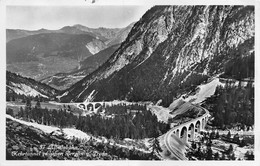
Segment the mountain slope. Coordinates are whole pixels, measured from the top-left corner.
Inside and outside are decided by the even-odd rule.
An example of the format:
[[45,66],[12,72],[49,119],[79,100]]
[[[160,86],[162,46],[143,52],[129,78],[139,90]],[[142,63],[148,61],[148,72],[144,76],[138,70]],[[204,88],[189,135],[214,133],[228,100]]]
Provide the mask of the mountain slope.
[[112,38],[111,37],[108,41],[104,42],[109,46],[115,45],[123,42],[127,37],[127,36],[134,25],[135,23],[136,22],[132,23],[126,27],[119,30],[116,35]]
[[97,52],[105,48],[105,43],[91,36],[82,34],[78,35],[74,35],[61,33],[45,33],[43,34],[39,34],[13,40],[7,43],[6,49],[7,51],[7,69],[13,72],[17,72],[24,76],[31,77],[35,79],[39,79],[61,72],[67,72],[79,66],[79,62],[83,60]]
[[59,73],[52,76],[50,76],[40,81],[43,83],[45,83],[57,89],[63,90],[68,88],[95,70],[105,62],[107,61],[110,56],[114,53],[116,49],[118,49],[120,45],[118,44],[116,45],[114,45],[103,50],[92,56],[91,56],[80,62],[80,65],[78,69],[74,71],[67,73]]
[[78,24],[72,26],[68,26],[64,27],[57,31],[60,31],[64,33],[73,34],[88,34],[96,38],[97,39],[104,41],[106,43],[107,47],[114,45],[119,44],[125,40],[132,27],[134,26],[135,22],[133,22],[126,27],[120,28],[107,28],[103,27],[95,28],[91,28]]
[[94,100],[104,100],[125,99],[131,101],[146,101],[144,100],[157,101],[162,99],[164,105],[168,105],[172,102],[173,98],[190,91],[211,77],[224,72],[229,62],[236,57],[240,58],[250,56],[254,56],[254,7],[250,6],[156,6],[149,10],[134,26],[125,41],[121,46],[111,57],[108,61],[97,70],[80,81],[64,92],[67,94],[60,99],[63,101],[84,101],[94,89]]
[[96,54],[102,50],[114,45],[120,44],[127,36],[133,25],[133,23],[124,28],[90,28],[80,25],[66,26],[58,30],[50,30],[42,29],[34,31],[6,29],[7,35],[7,70],[18,73],[24,76],[39,80],[40,80],[58,73],[70,73],[81,66],[81,62],[90,56]]
[[[33,31],[26,30],[16,29],[6,29],[6,42],[8,42],[14,39],[16,39],[29,36],[32,35],[34,35],[44,33],[52,33],[57,31],[55,31],[45,29],[41,29]],[[58,31],[57,32],[58,34]]]
[[41,34],[29,36],[24,38],[13,40],[7,43],[7,63],[21,62],[28,61],[36,61],[39,59],[36,55],[43,53],[42,57],[55,56],[55,54],[60,56],[73,58],[74,59],[79,59],[83,56],[81,52],[85,51],[84,53],[85,58],[92,55],[89,49],[86,48],[88,44],[93,43],[98,43],[97,46],[101,45],[99,50],[103,49],[105,44],[88,35],[73,35],[61,33],[55,33],[51,34],[46,32],[45,34]]
[[14,96],[14,94],[17,95],[33,96],[34,97],[38,96],[46,98],[52,98],[56,96],[58,92],[57,90],[47,85],[36,81],[30,78],[26,78],[11,72],[7,71],[6,74],[6,90],[7,100],[11,98],[8,98]]

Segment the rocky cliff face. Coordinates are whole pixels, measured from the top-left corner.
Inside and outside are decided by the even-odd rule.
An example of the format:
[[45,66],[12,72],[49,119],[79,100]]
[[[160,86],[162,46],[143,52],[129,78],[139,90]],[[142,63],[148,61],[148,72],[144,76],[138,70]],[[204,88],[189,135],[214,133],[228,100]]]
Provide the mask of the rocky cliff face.
[[103,66],[64,92],[67,94],[60,98],[64,101],[82,101],[87,98],[90,94],[94,94],[94,100],[108,100],[121,99],[133,101],[144,100],[154,101],[163,100],[163,104],[167,105],[177,96],[190,90],[215,75],[226,72],[228,62],[236,58],[241,58],[254,55],[254,7],[250,6],[155,6],[148,11],[134,26],[126,39],[119,48]]
[[121,30],[117,32],[113,38],[111,38],[105,42],[108,46],[111,46],[121,43],[127,38],[128,34],[131,30],[135,23],[136,22],[132,23],[126,27],[121,29],[119,29]]

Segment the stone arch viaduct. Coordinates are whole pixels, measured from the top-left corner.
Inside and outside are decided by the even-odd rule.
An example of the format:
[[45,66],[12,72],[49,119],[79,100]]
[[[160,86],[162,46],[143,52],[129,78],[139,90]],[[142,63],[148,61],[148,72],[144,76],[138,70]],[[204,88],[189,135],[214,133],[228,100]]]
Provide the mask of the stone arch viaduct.
[[[172,147],[171,143],[172,135],[174,135],[182,140],[182,142],[186,143],[189,141],[193,141],[195,137],[196,134],[204,130],[207,122],[210,116],[209,111],[204,108],[200,106],[196,105],[194,105],[194,107],[198,107],[204,110],[205,112],[203,115],[184,123],[179,125],[175,126],[167,132],[164,136],[164,143],[167,149],[174,154],[177,158],[181,160],[185,160],[186,159],[182,157],[177,153],[176,152],[175,147]],[[111,106],[119,103],[128,105],[129,104],[134,104],[129,102],[124,102],[120,101],[122,102],[89,102],[77,103],[77,107],[84,110],[89,111],[97,112],[97,110],[101,108],[105,108],[107,106]]]
[[122,101],[103,101],[99,102],[90,102],[76,103],[76,105],[77,107],[86,111],[90,111],[97,112],[98,109],[108,107],[106,106],[110,106],[118,104],[122,104],[131,105],[133,104],[144,105],[144,104],[132,102]]
[[100,108],[102,108],[109,105],[111,106],[112,104],[108,102],[85,102],[83,103],[78,103],[77,106],[78,108],[89,111],[98,112],[96,111]]
[[185,160],[185,157],[181,156],[177,150],[176,152],[176,147],[173,147],[171,144],[172,139],[173,139],[172,135],[174,135],[182,140],[182,142],[186,144],[189,141],[193,141],[195,137],[195,134],[199,133],[199,132],[204,130],[207,122],[210,116],[208,110],[204,109],[205,108],[198,106],[194,106],[205,110],[205,113],[201,116],[184,123],[177,126],[175,126],[165,134],[164,139],[164,143],[167,149],[173,154],[180,160]]
[[[184,142],[193,141],[195,137],[195,134],[200,132],[200,131],[204,130],[206,124],[210,115],[208,111],[205,109],[199,106],[195,106],[195,107],[199,107],[204,110],[205,110],[205,113],[201,116],[179,125],[174,127],[165,134],[169,134],[167,135],[175,134],[179,139],[180,137],[183,141]],[[103,108],[107,106],[111,106],[116,103],[114,102],[86,102],[82,103],[78,103],[77,106],[78,108],[89,111],[98,112],[96,111],[100,108]],[[121,104],[125,103],[126,104],[131,104],[133,103],[124,102],[120,102]]]
[[172,128],[168,133],[174,134],[179,138],[180,138],[185,142],[189,141],[193,141],[195,137],[195,134],[200,132],[200,131],[204,130],[209,117],[210,116],[208,111],[205,109],[201,107],[201,108],[205,110],[206,113],[205,114],[201,116],[196,118],[197,119],[192,119],[192,120],[179,125]]

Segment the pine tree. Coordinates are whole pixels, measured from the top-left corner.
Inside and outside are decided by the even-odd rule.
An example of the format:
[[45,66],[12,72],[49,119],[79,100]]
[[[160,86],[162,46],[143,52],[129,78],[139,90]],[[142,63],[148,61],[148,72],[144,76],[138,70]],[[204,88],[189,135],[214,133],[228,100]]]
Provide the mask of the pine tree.
[[219,132],[217,131],[216,135],[216,139],[217,139],[221,136],[219,136]]
[[245,160],[254,160],[254,155],[252,151],[251,152],[247,151],[245,154]]
[[35,105],[36,110],[37,109],[41,109],[41,105],[39,100],[38,99]]
[[219,160],[219,153],[217,151],[214,155],[214,160]]
[[68,111],[71,112],[71,108],[69,104],[68,107]]
[[212,160],[213,159],[212,154],[213,156],[213,150],[212,152],[211,146],[207,146],[206,156],[206,160]]
[[231,137],[231,135],[230,130],[226,136],[229,140]]
[[12,116],[14,116],[13,109],[9,108],[8,108],[6,112],[6,114],[8,114]]
[[12,97],[12,101],[14,102],[15,100],[16,102],[14,94]]
[[156,157],[158,154],[160,157],[160,152],[162,152],[162,150],[160,146],[159,140],[156,138],[151,138],[149,141],[151,145],[150,146],[151,151],[150,156],[151,159],[157,158]]
[[214,132],[213,130],[210,134],[210,139],[212,139],[216,138],[215,130]]
[[201,145],[199,145],[199,146],[196,152],[195,151],[195,155],[200,161],[203,157],[203,154],[201,150]]
[[221,160],[226,160],[225,155],[223,152],[222,155],[220,159]]
[[240,142],[238,133],[236,133],[233,138],[233,141],[237,143],[239,143]]
[[23,107],[20,107],[20,110],[18,114],[19,117],[24,117],[24,111]]
[[228,154],[232,154],[233,152],[233,145],[231,143],[229,147],[227,151],[226,149],[226,153]]
[[233,151],[230,155],[230,160],[235,160],[235,158],[236,160],[235,155]]
[[31,110],[31,105],[32,107],[31,102],[31,101],[28,97],[26,100],[26,105],[25,109]]
[[192,148],[195,149],[197,148],[197,146],[195,142],[193,141],[191,145]]

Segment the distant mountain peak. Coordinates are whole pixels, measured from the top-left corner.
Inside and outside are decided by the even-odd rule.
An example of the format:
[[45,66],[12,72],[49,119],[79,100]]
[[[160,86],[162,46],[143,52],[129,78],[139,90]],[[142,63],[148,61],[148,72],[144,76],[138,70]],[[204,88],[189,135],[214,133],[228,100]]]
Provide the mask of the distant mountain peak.
[[87,27],[81,24],[75,24],[71,27]]
[[38,29],[41,30],[48,30],[44,28],[40,28],[42,29]]

